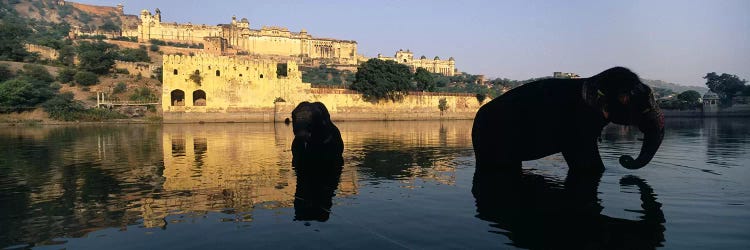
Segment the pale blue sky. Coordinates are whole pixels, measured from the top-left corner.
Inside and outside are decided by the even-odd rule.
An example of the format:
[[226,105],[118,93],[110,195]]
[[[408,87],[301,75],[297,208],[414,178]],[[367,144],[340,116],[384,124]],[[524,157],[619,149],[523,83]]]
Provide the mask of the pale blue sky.
[[596,1],[469,1],[397,1],[393,0],[373,1],[293,1],[275,0],[253,1],[197,0],[78,0],[83,3],[112,6],[123,2],[126,14],[138,14],[140,10],[160,8],[163,21],[212,25],[229,22],[232,15],[250,20],[251,28],[265,26],[284,26],[295,32],[303,28],[314,36],[358,41],[358,53],[373,57],[380,53],[391,56],[399,49],[409,49],[419,56],[448,58],[454,56],[459,70],[474,74],[484,74],[490,77],[504,77],[517,80],[551,75],[553,71],[575,72],[586,77],[616,65],[629,67],[643,78],[663,80],[685,85],[705,85],[702,77],[708,72],[731,73],[750,80],[750,0]]

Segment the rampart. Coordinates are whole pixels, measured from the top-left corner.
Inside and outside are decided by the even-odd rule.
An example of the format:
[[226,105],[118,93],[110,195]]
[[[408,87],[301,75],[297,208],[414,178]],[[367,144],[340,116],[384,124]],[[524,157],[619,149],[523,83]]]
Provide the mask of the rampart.
[[30,44],[25,44],[25,46],[26,50],[32,53],[37,53],[39,54],[41,58],[49,60],[57,60],[59,56],[59,55],[58,51],[52,48],[40,45]]
[[144,77],[150,77],[158,66],[150,63],[140,62],[130,62],[115,60],[115,69],[123,69],[127,70],[130,75],[140,75]]

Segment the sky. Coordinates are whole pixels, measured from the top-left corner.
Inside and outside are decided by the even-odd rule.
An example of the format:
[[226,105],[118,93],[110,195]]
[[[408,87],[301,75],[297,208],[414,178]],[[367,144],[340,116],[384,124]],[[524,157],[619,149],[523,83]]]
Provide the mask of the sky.
[[519,80],[535,77],[551,76],[554,71],[573,72],[587,78],[613,66],[628,67],[643,78],[666,81],[683,85],[705,86],[704,76],[709,72],[735,74],[744,79],[750,79],[750,0],[683,0],[575,1],[491,0],[485,1],[463,0],[358,1],[344,0],[327,1],[279,0],[250,1],[205,0],[79,0],[74,2],[110,6],[123,3],[126,14],[137,14],[143,9],[161,9],[163,22],[171,22],[215,25],[229,23],[232,15],[249,19],[251,28],[258,29],[262,26],[281,26],[297,32],[304,28],[313,36],[358,41],[358,53],[374,58],[379,53],[391,57],[400,49],[410,49],[416,57],[424,55],[430,58],[438,56],[443,60],[454,56],[458,70],[468,73]]

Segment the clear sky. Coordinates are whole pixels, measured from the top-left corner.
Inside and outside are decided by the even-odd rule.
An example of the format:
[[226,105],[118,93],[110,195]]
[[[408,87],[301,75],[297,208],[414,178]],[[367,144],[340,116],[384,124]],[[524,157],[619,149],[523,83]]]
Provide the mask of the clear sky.
[[316,37],[325,37],[358,41],[358,53],[372,58],[378,54],[393,56],[398,49],[409,49],[417,56],[455,58],[458,70],[468,73],[521,80],[533,77],[550,76],[553,71],[574,72],[587,77],[613,66],[626,66],[644,78],[663,80],[684,85],[696,85],[705,86],[703,77],[707,72],[730,73],[750,80],[750,0],[677,0],[661,1],[643,0],[621,1],[531,1],[467,0],[397,1],[393,0],[367,1],[338,0],[334,1],[271,0],[259,1],[197,0],[77,0],[82,3],[112,6],[123,3],[127,14],[138,14],[140,10],[160,8],[163,21],[212,25],[229,22],[232,15],[249,19],[251,27],[257,29],[263,26],[284,26],[295,32],[303,28]]

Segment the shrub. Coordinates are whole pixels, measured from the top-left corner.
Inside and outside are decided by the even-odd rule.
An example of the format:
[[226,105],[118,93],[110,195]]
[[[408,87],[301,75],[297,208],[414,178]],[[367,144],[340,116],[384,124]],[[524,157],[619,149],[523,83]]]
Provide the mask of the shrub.
[[150,51],[155,52],[159,51],[159,46],[155,44],[151,44],[150,47]]
[[45,102],[42,106],[52,119],[66,121],[72,121],[78,119],[78,114],[86,110],[84,106],[78,101],[74,100],[73,94],[70,92],[66,92],[60,94]]
[[75,82],[81,85],[85,86],[89,86],[97,84],[99,80],[97,75],[91,72],[85,71],[78,71],[74,76]]
[[132,101],[152,101],[157,99],[155,95],[151,91],[148,87],[143,87],[136,89],[134,93],[128,98]]
[[15,74],[13,73],[8,64],[2,63],[4,64],[0,64],[0,82],[3,82],[10,79],[14,77]]
[[75,76],[77,72],[75,69],[71,68],[64,68],[58,72],[57,80],[62,83],[73,83],[74,77]]
[[125,92],[127,87],[125,83],[123,82],[118,82],[114,88],[113,89],[112,94],[117,94]]
[[119,51],[119,54],[118,59],[122,61],[135,62],[150,62],[150,57],[148,56],[148,52],[144,49],[135,49],[127,48]]

